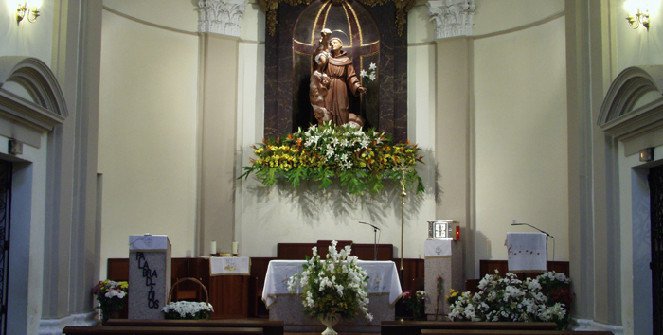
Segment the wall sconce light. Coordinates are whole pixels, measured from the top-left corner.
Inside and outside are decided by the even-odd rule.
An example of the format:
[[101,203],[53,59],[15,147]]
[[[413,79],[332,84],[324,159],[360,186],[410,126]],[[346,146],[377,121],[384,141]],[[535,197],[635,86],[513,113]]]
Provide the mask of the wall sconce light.
[[650,18],[648,10],[642,11],[639,9],[637,9],[635,14],[629,14],[626,19],[631,28],[636,29],[641,25],[648,31],[650,26]]
[[11,138],[10,138],[8,142],[8,151],[10,155],[19,155],[23,153],[23,143],[15,139]]
[[654,149],[652,146],[651,148],[647,148],[640,151],[639,152],[639,161],[642,162],[650,162],[654,160]]
[[21,21],[26,20],[31,23],[35,22],[40,15],[40,12],[36,5],[31,8],[29,7],[26,1],[24,4],[19,4],[16,13],[16,17],[17,25],[19,25]]

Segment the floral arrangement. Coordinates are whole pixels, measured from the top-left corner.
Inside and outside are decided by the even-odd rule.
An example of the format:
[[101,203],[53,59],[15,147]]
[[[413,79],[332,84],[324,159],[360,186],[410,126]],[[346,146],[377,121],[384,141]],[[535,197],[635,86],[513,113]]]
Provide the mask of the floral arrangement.
[[306,131],[299,130],[283,138],[269,139],[253,147],[256,158],[251,161],[251,166],[245,168],[241,177],[247,178],[249,174],[255,173],[257,178],[263,185],[271,186],[281,179],[296,187],[305,181],[311,181],[325,188],[329,187],[335,179],[352,194],[377,193],[383,189],[385,180],[399,181],[405,185],[416,184],[418,193],[423,191],[423,184],[415,168],[417,162],[422,162],[418,146],[407,143],[394,144],[384,133],[371,130],[364,131],[350,125],[335,126],[329,123],[321,126],[313,125]]
[[303,267],[303,271],[290,277],[288,281],[288,288],[290,292],[299,292],[305,312],[316,318],[327,318],[334,315],[339,315],[344,318],[350,318],[359,313],[364,316],[367,320],[371,321],[373,317],[368,311],[367,276],[366,272],[358,265],[356,256],[350,256],[351,248],[347,246],[339,252],[336,248],[337,242],[332,240],[326,259],[322,259],[317,253],[317,248],[313,247],[313,256],[307,260]]
[[573,295],[570,286],[570,280],[566,277],[564,273],[547,272],[540,275],[536,278],[541,286],[544,293],[548,298],[550,303],[561,303],[566,306],[571,306]]
[[404,291],[401,298],[407,314],[411,316],[414,320],[422,319],[425,313],[424,311],[424,307],[426,296],[425,291],[418,291],[414,292],[408,291]]
[[449,293],[446,297],[446,299],[448,303],[450,306],[455,304],[455,303],[458,299],[461,293],[460,292],[453,289],[450,289]]
[[104,321],[108,320],[111,312],[118,311],[124,307],[126,303],[128,292],[128,282],[124,281],[116,281],[105,279],[107,280],[99,281],[93,290],[93,293],[97,295],[97,299],[99,304],[98,308],[100,309],[103,322]]
[[545,294],[541,282],[556,282],[562,280],[569,284],[568,279],[560,277],[559,274],[547,273],[541,275],[534,279],[528,278],[524,281],[519,279],[512,273],[507,273],[505,277],[501,277],[497,272],[493,274],[488,274],[481,279],[478,286],[479,291],[473,294],[469,292],[458,293],[452,290],[448,298],[450,306],[449,318],[453,321],[489,321],[496,322],[500,321],[515,322],[555,322],[561,330],[568,324],[568,304],[553,301]]
[[178,302],[172,302],[161,309],[165,316],[166,319],[185,319],[190,320],[209,319],[213,311],[214,311],[212,305],[206,302],[176,301]]

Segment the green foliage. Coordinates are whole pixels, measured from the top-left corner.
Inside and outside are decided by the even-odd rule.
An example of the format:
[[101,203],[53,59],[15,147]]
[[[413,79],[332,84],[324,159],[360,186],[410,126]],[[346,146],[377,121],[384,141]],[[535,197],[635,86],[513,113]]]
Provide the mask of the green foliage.
[[323,188],[328,188],[336,181],[351,194],[360,195],[367,193],[375,194],[383,191],[385,182],[392,181],[403,183],[404,186],[416,185],[417,194],[424,191],[422,180],[415,169],[417,162],[421,162],[420,150],[417,145],[406,143],[393,143],[385,134],[371,129],[364,131],[347,125],[339,126],[326,124],[320,127],[313,126],[304,132],[300,130],[283,138],[268,139],[254,147],[255,158],[248,167],[244,167],[244,171],[240,178],[247,178],[252,172],[263,185],[272,186],[281,180],[286,182],[296,188],[306,182],[317,184]]

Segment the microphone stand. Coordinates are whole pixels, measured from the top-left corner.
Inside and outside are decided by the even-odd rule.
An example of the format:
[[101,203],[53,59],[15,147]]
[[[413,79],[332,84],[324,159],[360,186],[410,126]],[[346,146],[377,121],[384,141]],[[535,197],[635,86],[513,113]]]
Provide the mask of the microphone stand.
[[377,260],[377,230],[380,229],[376,226],[369,223],[363,221],[359,221],[360,223],[368,225],[372,227],[373,228],[374,236],[374,249],[373,247],[374,255],[374,260]]
[[526,225],[546,235],[548,239],[549,238],[552,239],[553,246],[553,250],[552,259],[554,262],[555,258],[555,240],[553,236],[546,232],[530,224],[526,223],[520,223],[515,221],[517,220],[512,220],[511,226],[524,225]]

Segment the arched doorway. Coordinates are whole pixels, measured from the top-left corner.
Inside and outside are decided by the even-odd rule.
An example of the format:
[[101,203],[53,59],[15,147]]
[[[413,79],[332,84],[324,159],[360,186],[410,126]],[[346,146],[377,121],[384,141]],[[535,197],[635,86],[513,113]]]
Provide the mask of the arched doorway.
[[633,163],[633,157],[643,150],[656,147],[663,148],[663,78],[663,64],[625,68],[612,83],[602,104],[598,124],[608,137],[619,142],[619,154],[613,153],[617,162],[612,162],[620,171],[619,176],[629,180],[613,180],[619,190],[622,184],[631,186],[624,191],[631,203],[627,204],[620,204],[619,209],[629,208],[631,212],[626,215],[631,224],[629,234],[632,238],[619,244],[620,253],[632,254],[631,263],[621,264],[622,267],[632,267],[632,288],[634,330],[636,334],[663,334],[663,167],[663,159],[655,160],[655,155],[648,159],[642,159]]
[[55,76],[45,63],[33,58],[0,56],[0,142],[12,143],[15,150],[0,150],[0,241],[4,257],[0,261],[3,281],[1,287],[2,310],[0,334],[28,334],[28,311],[40,311],[42,303],[35,307],[35,297],[41,300],[42,296],[35,296],[35,290],[40,292],[42,287],[34,287],[36,275],[45,276],[43,265],[45,261],[44,248],[48,248],[46,241],[54,235],[47,227],[49,206],[53,207],[57,197],[52,188],[53,183],[47,172],[59,161],[59,153],[62,146],[61,134],[58,130],[67,115],[64,97]]

